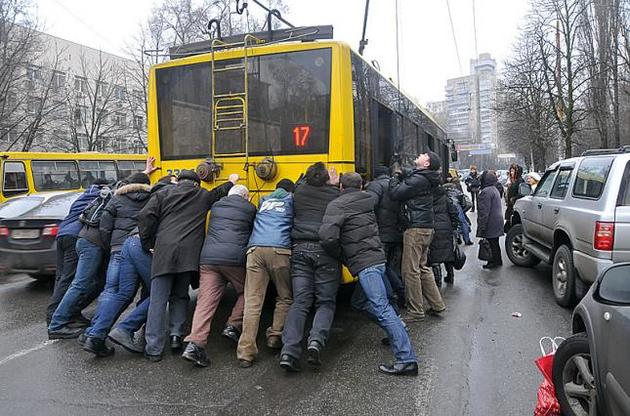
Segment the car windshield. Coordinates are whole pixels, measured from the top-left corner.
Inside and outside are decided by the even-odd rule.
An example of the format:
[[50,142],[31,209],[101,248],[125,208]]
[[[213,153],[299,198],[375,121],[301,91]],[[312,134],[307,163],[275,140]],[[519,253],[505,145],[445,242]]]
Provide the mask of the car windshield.
[[81,193],[75,192],[70,193],[52,197],[38,207],[27,213],[28,218],[64,218],[68,213],[72,204],[78,197]]
[[45,199],[42,197],[28,196],[30,197],[23,197],[19,198],[11,199],[0,205],[0,219],[13,218],[21,215],[35,208]]

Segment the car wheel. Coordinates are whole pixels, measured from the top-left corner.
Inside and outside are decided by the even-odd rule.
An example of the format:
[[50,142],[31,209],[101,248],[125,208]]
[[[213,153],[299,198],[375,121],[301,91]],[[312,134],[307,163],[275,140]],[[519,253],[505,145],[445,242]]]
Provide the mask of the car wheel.
[[566,245],[561,245],[556,251],[553,262],[552,277],[552,283],[554,295],[557,303],[564,307],[569,307],[574,305],[576,300],[575,287],[576,272],[575,271],[571,249]]
[[523,247],[523,229],[521,224],[516,224],[511,227],[506,236],[505,241],[505,249],[509,259],[514,264],[521,267],[532,267],[536,265],[540,262],[540,259],[536,257],[530,252]]
[[584,332],[567,338],[559,347],[554,356],[553,369],[553,380],[556,394],[562,414],[566,416],[591,416],[597,414],[597,392],[592,360],[587,336]]

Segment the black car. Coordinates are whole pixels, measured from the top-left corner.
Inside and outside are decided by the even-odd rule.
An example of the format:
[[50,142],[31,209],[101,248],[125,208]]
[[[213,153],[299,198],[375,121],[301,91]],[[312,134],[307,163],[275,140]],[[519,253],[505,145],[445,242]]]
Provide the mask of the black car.
[[0,205],[0,273],[26,273],[37,279],[48,279],[54,275],[56,268],[56,238],[59,228],[59,224],[67,215],[73,202],[79,197],[80,192],[55,192],[14,198]]

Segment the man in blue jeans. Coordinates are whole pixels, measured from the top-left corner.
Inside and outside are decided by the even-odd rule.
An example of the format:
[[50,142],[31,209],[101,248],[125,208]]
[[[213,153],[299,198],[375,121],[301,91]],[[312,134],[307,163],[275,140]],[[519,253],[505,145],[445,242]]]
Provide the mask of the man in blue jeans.
[[341,195],[328,204],[319,232],[320,244],[330,255],[341,258],[352,274],[358,277],[360,286],[369,302],[367,311],[383,330],[387,333],[395,360],[392,365],[380,365],[379,370],[385,374],[418,376],[417,359],[403,323],[388,300],[384,279],[386,259],[380,238],[374,210],[374,199],[370,194],[362,191],[362,177],[357,173],[353,172],[344,174],[341,178]]

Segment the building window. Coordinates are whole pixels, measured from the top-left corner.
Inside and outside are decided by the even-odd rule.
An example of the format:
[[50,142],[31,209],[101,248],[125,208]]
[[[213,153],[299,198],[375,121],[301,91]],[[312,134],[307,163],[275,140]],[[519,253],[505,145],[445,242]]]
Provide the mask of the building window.
[[115,86],[114,89],[114,95],[116,99],[120,100],[124,100],[125,98],[125,92],[126,94],[124,87],[119,86]]
[[85,106],[79,106],[75,109],[74,114],[74,123],[75,127],[80,127],[86,121],[87,117],[87,107]]
[[66,74],[64,72],[58,71],[54,71],[53,74],[52,83],[53,91],[57,92],[62,91],[65,87],[66,78]]
[[134,119],[134,128],[139,130],[143,128],[144,127],[143,118],[142,116],[135,116]]
[[115,126],[124,127],[126,124],[126,118],[125,114],[116,112],[114,115],[114,124]]
[[41,67],[34,65],[29,65],[27,68],[27,74],[26,72],[28,82],[27,83],[29,88],[33,88],[36,84],[41,82],[42,78],[42,71]]
[[96,83],[96,93],[95,93],[97,100],[100,100],[104,98],[107,92],[107,88],[108,84],[106,82],[98,81]]
[[27,102],[27,112],[32,114],[37,112],[40,111],[41,103],[42,103],[41,98],[37,97],[28,97]]
[[88,78],[77,76],[75,76],[74,84],[75,90],[76,91],[80,94],[85,94],[88,92],[87,79]]

